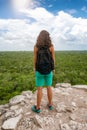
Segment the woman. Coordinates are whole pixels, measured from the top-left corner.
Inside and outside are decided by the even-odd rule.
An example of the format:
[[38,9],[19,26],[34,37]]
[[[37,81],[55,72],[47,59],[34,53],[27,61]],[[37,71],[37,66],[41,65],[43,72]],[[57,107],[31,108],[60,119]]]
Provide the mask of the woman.
[[[52,58],[54,63],[55,63],[55,57],[53,43],[52,45],[51,39],[48,32],[46,30],[42,30],[39,35],[37,39],[37,41],[34,47],[34,70],[36,74],[36,78],[37,94],[37,105],[32,106],[32,111],[39,113],[41,112],[40,106],[42,97],[42,89],[44,85],[47,86],[47,90],[48,102],[48,108],[51,110],[53,110],[52,101],[52,87],[51,89],[53,77],[53,71],[55,70],[51,69],[50,70],[48,73],[44,74],[39,71],[41,69],[38,69],[37,60],[38,62],[38,57],[41,57],[37,55],[39,55],[39,51],[44,51],[42,50],[44,49],[40,50],[40,48],[45,48],[44,47],[48,49]],[[43,60],[44,55],[42,58],[42,62]],[[43,67],[41,67],[43,70],[44,65]],[[48,70],[49,70],[49,66],[47,69]],[[46,69],[44,71],[45,73],[46,71]],[[47,67],[46,66],[45,64],[45,68]]]

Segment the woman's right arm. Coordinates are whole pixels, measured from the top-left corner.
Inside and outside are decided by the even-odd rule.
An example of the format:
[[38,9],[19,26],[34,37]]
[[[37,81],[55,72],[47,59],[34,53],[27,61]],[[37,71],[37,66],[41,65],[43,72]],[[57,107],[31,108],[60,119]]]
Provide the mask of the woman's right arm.
[[54,65],[55,63],[55,56],[54,47],[52,45],[50,49],[52,55],[53,61],[54,59]]
[[[55,67],[55,54],[53,44],[50,49],[52,56],[52,57],[54,61],[54,65]],[[55,68],[54,68],[53,73],[55,73]]]

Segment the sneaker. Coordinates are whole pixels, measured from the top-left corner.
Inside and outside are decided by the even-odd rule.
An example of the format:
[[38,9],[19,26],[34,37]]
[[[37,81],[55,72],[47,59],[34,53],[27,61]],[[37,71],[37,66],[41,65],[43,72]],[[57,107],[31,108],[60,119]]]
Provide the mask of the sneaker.
[[35,105],[31,107],[32,111],[37,112],[35,113],[40,113],[41,112],[40,108],[38,109],[37,110]]
[[47,105],[49,109],[49,110],[53,110],[53,106],[52,105],[48,105],[47,103]]

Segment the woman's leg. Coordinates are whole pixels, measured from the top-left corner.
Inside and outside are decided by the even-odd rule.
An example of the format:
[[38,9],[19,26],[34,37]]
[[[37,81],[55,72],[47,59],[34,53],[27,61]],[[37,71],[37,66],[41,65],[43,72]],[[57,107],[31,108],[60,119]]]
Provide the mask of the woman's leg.
[[49,103],[47,104],[50,106],[52,106],[52,87],[47,87],[47,94]]
[[36,108],[39,109],[40,107],[42,96],[42,87],[38,87],[37,90],[37,104]]
[[51,71],[49,74],[45,76],[45,79],[47,88],[47,92],[48,100],[49,104],[47,105],[51,106],[52,104],[52,89],[51,85],[52,87],[53,74]]

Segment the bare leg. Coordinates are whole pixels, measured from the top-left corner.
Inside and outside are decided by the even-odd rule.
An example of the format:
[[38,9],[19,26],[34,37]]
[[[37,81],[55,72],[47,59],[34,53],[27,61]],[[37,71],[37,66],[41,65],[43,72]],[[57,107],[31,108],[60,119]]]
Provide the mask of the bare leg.
[[42,97],[42,87],[38,87],[37,90],[37,108],[36,106],[37,109],[40,108],[41,101]]
[[52,88],[51,87],[47,87],[47,93],[49,104],[49,106],[52,105]]

